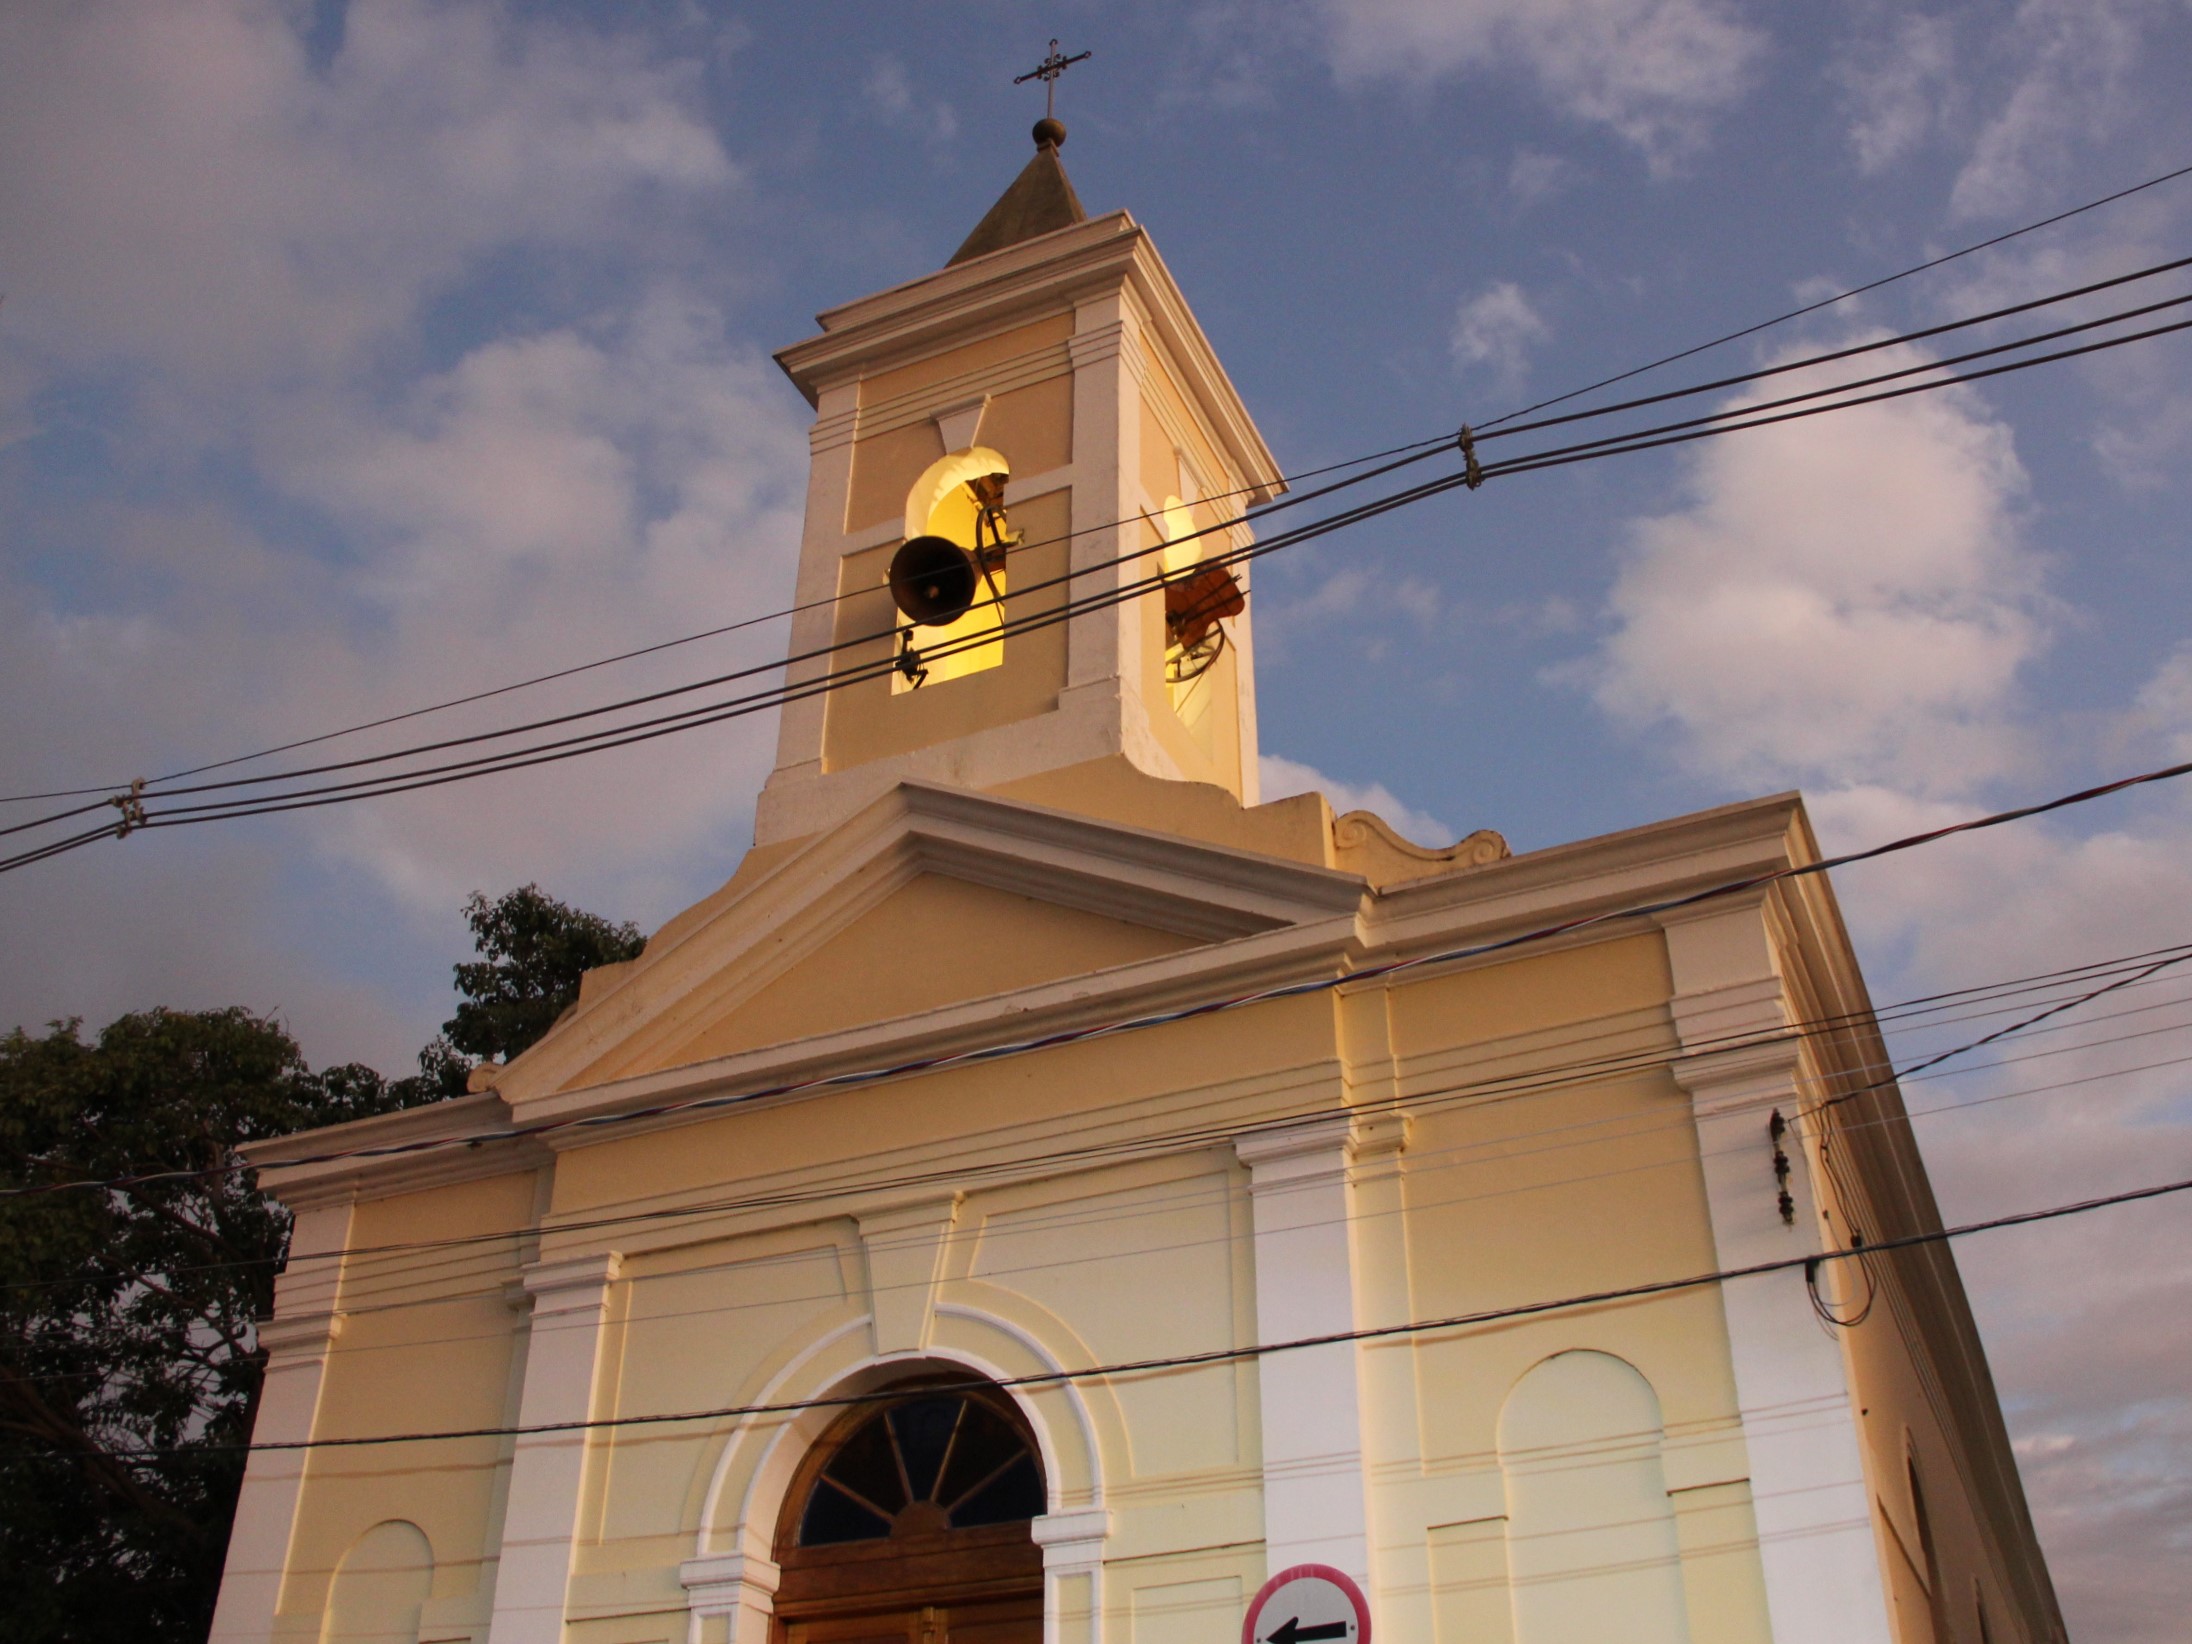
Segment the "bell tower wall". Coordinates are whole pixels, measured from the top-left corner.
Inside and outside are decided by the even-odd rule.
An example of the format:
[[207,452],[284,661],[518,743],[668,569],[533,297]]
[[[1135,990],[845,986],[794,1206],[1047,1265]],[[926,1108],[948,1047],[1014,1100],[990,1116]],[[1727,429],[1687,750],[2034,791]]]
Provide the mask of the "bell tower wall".
[[[1225,522],[1282,488],[1275,465],[1145,232],[1122,212],[1027,241],[820,316],[823,333],[777,356],[817,410],[791,642],[791,701],[781,715],[777,764],[757,808],[756,844],[803,837],[840,821],[908,778],[985,789],[1100,760],[1120,760],[1151,777],[1215,784],[1247,804],[1256,803],[1252,646],[1247,612],[1228,618],[1218,655],[1191,681],[1168,680],[1165,593],[1156,578],[1250,541],[1246,528]],[[900,545],[923,532],[924,480],[942,459],[967,451],[995,453],[1006,476],[1004,506],[1016,539],[996,579],[1001,640],[958,639],[960,629],[907,627],[893,602],[886,572]],[[965,660],[912,683],[924,651]]]

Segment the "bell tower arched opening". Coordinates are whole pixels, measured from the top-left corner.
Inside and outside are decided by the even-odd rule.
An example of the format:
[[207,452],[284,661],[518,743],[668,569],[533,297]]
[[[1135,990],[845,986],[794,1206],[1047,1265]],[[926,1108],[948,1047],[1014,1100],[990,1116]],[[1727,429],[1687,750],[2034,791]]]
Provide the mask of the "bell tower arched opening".
[[780,1515],[773,1552],[781,1575],[775,1598],[774,1644],[1040,1644],[1043,1631],[1043,1563],[1030,1524],[1047,1506],[1040,1451],[1018,1408],[999,1390],[931,1377],[901,1384],[853,1407],[824,1433],[801,1463]]

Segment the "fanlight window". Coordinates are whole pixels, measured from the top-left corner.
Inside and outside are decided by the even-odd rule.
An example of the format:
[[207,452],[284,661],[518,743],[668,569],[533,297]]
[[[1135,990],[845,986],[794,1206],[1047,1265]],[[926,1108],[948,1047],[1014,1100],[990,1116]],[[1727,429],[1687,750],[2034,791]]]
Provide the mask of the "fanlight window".
[[953,1394],[916,1395],[866,1419],[847,1436],[816,1476],[799,1520],[798,1546],[819,1547],[976,1528],[1031,1519],[1045,1511],[1042,1475],[1025,1437],[1002,1413],[978,1398]]

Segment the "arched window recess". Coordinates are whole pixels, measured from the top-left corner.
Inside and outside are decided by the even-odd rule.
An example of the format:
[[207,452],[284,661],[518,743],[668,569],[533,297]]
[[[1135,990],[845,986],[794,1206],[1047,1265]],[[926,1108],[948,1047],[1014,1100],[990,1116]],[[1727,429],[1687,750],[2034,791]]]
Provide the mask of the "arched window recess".
[[1160,557],[1166,628],[1164,675],[1173,708],[1192,725],[1208,707],[1208,692],[1197,692],[1196,685],[1224,652],[1229,639],[1222,622],[1245,610],[1245,594],[1229,567],[1205,563],[1206,538],[1196,534],[1191,508],[1177,496],[1165,498],[1160,517],[1151,520],[1163,541]]
[[956,1377],[947,1382],[909,1383],[847,1412],[814,1447],[795,1476],[777,1535],[779,1636],[788,1644],[813,1644],[854,1636],[843,1629],[855,1620],[857,1636],[947,1636],[952,1632],[980,1633],[986,1644],[1040,1644],[1043,1564],[1029,1522],[1046,1511],[1046,1488],[1034,1438],[1009,1398]]
[[1004,500],[1010,465],[995,451],[977,447],[947,455],[924,472],[908,493],[904,543],[891,560],[887,580],[899,612],[894,695],[1001,665],[1008,552],[1022,540],[1010,523]]

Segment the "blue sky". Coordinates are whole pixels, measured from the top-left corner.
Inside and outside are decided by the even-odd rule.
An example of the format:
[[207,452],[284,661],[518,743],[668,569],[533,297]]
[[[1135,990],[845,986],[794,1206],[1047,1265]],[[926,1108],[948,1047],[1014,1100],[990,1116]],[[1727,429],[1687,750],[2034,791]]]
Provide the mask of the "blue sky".
[[[804,478],[806,408],[767,358],[829,305],[937,268],[1021,164],[1040,95],[1010,84],[1054,35],[1097,54],[1060,84],[1068,167],[1092,212],[1125,206],[1150,228],[1282,462],[1299,469],[1479,420],[2192,161],[2192,12],[2176,0],[1761,8],[1698,0],[1313,0],[1298,4],[304,5],[214,0],[192,10],[32,0],[0,15],[0,678],[5,791],[164,772],[782,605]],[[2178,339],[1881,411],[1489,485],[1264,562],[1256,573],[1261,715],[1273,774],[1373,803],[1422,837],[1493,825],[1524,849],[1800,785],[1831,848],[2080,784],[2192,748],[2189,346]],[[772,727],[752,722],[412,799],[130,839],[0,879],[0,1021],[237,1001],[285,1015],[313,1055],[399,1067],[447,1011],[464,893],[524,882],[651,925],[721,881],[744,850]],[[2162,1639],[2192,1602],[2192,1416],[2182,1388],[2192,1210],[2158,1205],[1968,1245],[1962,1255],[2074,1630],[2081,1638]],[[1840,889],[1882,1000],[2180,941],[2192,906],[2192,808],[2158,792],[1844,876]],[[2009,1098],[1919,1123],[1948,1213],[1972,1217],[2192,1172],[2179,990],[2155,987],[2150,1015],[2061,1034],[2052,1056],[1935,1083],[1913,1102]],[[2160,260],[2192,248],[2192,178],[1708,357],[1715,369],[1922,324]],[[766,627],[610,675],[633,690],[773,653]],[[546,709],[593,699],[598,677],[533,694]]]

